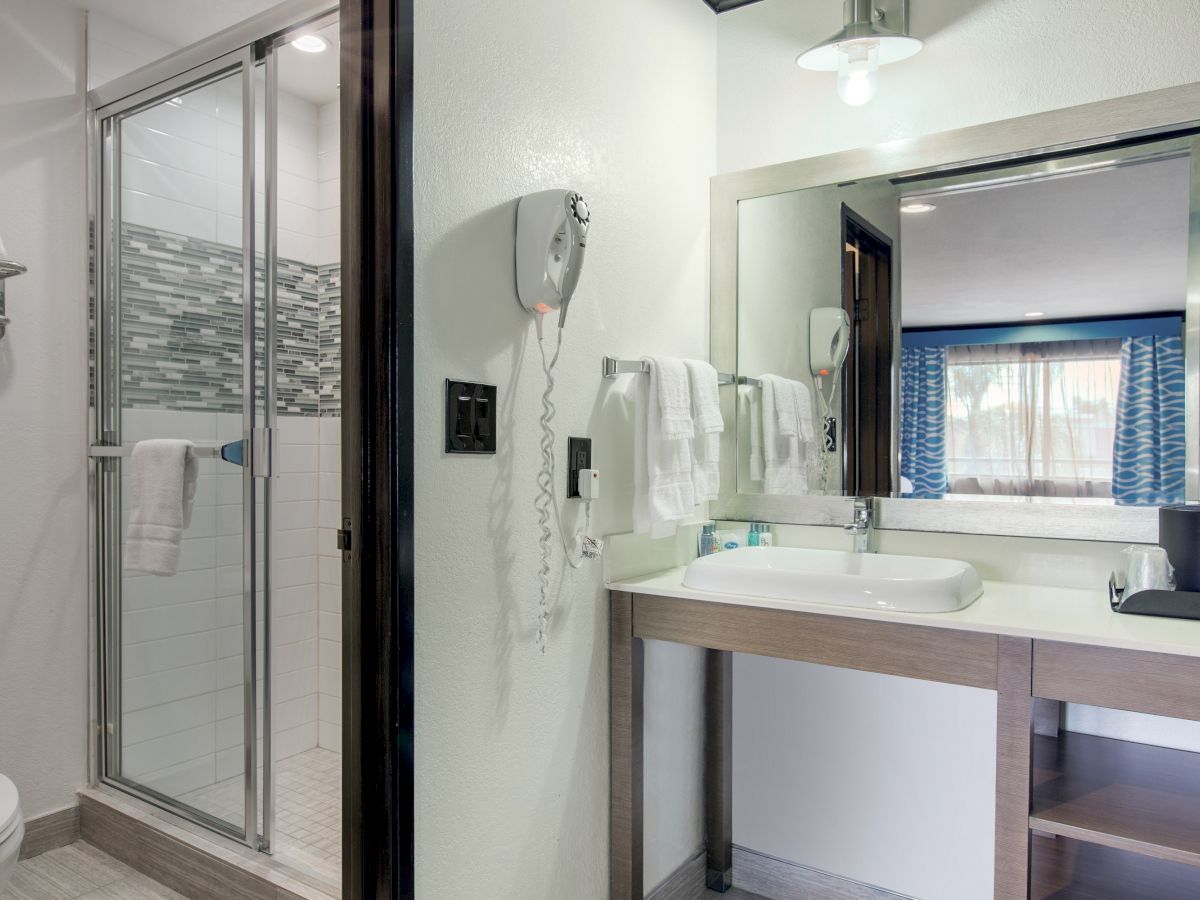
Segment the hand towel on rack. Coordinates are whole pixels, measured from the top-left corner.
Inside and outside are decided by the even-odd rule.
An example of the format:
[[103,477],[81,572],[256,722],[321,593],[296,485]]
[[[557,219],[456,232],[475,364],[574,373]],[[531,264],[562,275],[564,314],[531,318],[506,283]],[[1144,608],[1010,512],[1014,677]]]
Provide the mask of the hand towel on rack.
[[746,385],[739,388],[740,395],[747,411],[749,451],[748,468],[751,481],[762,481],[764,477],[762,414],[762,392],[759,386]]
[[[658,378],[660,368],[656,360],[646,359],[648,375],[637,380],[637,407],[635,413],[635,468],[634,529],[636,533],[646,533],[655,538],[667,537],[674,533],[678,521],[691,514],[696,504],[692,479],[692,456],[689,440],[668,438],[664,433]],[[686,368],[676,360],[686,378]],[[690,391],[687,417],[690,422]]]
[[692,478],[696,503],[715,500],[719,497],[720,479],[720,437],[724,430],[724,421],[721,415],[718,376],[714,367],[705,360],[684,360],[690,382],[691,398],[691,412],[695,427],[695,436],[692,442],[693,467]]
[[687,367],[682,360],[669,357],[644,357],[643,361],[651,365],[651,379],[655,382],[660,411],[661,431],[663,438],[669,440],[691,440],[695,434],[695,426],[692,411],[692,396]]
[[164,576],[174,575],[178,570],[182,533],[189,525],[197,487],[198,463],[191,441],[162,439],[137,442],[131,454],[131,511],[124,551],[124,568]]
[[[799,383],[776,375],[767,374],[762,376],[762,426],[763,432],[764,492],[770,494],[804,494],[808,492],[807,468],[802,443],[804,417],[801,410],[798,388],[804,389]],[[811,402],[809,401],[808,430],[811,436]]]

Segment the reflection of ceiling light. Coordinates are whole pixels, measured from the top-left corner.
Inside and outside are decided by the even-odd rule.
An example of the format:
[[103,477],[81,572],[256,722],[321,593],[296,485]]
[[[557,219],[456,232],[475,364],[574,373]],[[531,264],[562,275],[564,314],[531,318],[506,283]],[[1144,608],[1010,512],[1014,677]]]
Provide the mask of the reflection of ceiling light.
[[1042,317],[1046,314],[1041,311],[1035,311],[1031,312],[1027,312],[1023,315],[1027,318],[1038,318]]
[[900,209],[901,213],[914,214],[929,213],[937,208],[934,204],[926,202],[912,202],[901,205]]
[[906,34],[906,11],[900,15],[895,29],[881,25],[885,15],[875,7],[874,0],[844,0],[844,28],[824,42],[805,51],[796,60],[800,67],[812,70],[838,72],[837,91],[843,101],[852,106],[862,106],[875,96],[878,66],[904,60],[916,54],[922,47],[922,41]]
[[296,38],[289,43],[296,49],[308,53],[318,53],[323,51],[327,48],[328,44],[322,37],[312,34],[307,34]]

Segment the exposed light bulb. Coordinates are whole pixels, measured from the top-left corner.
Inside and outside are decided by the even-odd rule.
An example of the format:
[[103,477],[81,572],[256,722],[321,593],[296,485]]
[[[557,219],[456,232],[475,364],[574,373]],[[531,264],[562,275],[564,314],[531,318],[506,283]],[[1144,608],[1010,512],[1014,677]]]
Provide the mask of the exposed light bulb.
[[874,40],[845,42],[838,46],[838,72],[837,91],[843,101],[852,106],[862,106],[869,102],[875,95],[877,87],[878,54],[878,41]]

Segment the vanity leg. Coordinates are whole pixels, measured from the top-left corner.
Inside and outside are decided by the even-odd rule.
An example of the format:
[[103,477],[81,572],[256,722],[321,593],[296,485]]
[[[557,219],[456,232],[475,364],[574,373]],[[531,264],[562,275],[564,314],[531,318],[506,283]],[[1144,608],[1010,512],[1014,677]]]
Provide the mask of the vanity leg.
[[643,709],[644,645],[641,639],[633,637],[632,595],[626,592],[611,592],[610,645],[610,897],[614,900],[643,900]]
[[732,678],[733,656],[731,652],[708,649],[706,653],[706,688],[705,793],[707,846],[706,885],[709,890],[725,892],[732,886],[733,865],[732,854]]
[[998,642],[995,866],[994,897],[998,900],[1027,900],[1029,895],[1030,859],[1029,815],[1032,732],[1032,643],[1031,639],[1000,636]]

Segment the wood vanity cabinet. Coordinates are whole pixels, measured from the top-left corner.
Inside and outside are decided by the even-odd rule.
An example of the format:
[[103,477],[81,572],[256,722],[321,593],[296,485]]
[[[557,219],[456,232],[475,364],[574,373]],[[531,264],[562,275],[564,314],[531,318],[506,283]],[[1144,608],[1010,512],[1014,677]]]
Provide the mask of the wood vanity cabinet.
[[[1031,754],[1031,898],[1200,898],[1200,754],[1156,746],[1062,731],[1033,736]],[[1200,721],[1200,658],[1037,640],[1033,643],[1033,697]]]
[[657,639],[706,648],[706,790],[707,884],[717,892],[729,887],[732,873],[732,714],[731,653],[740,652],[990,689],[997,692],[996,792],[994,896],[999,900],[1139,900],[1200,899],[1200,754],[1058,730],[1059,704],[1068,702],[1200,721],[1200,657],[1055,641],[970,630],[615,590],[611,592],[611,897],[615,900],[642,900],[643,707],[644,639]]

